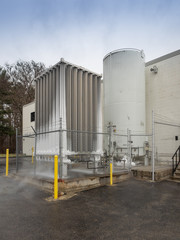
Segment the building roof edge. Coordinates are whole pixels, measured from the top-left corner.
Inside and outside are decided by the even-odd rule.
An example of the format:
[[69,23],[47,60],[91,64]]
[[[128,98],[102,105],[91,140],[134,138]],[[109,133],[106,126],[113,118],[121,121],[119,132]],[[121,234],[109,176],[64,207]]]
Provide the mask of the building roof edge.
[[170,58],[174,57],[178,55],[180,55],[180,49],[178,50],[177,50],[168,54],[164,55],[160,57],[150,61],[145,64],[146,67],[159,62],[162,61],[163,61]]

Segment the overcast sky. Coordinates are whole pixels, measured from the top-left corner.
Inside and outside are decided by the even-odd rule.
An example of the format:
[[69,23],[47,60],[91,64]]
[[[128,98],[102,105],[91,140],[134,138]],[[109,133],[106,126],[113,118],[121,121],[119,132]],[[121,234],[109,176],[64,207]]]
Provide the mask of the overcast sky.
[[4,65],[4,63],[13,63],[19,59],[40,61],[45,63],[47,67],[58,62],[61,57],[70,62],[87,68],[102,74],[103,58],[108,52],[122,48],[136,48],[144,50],[146,57],[146,62],[173,51],[180,49],[180,0],[0,0],[0,65]]

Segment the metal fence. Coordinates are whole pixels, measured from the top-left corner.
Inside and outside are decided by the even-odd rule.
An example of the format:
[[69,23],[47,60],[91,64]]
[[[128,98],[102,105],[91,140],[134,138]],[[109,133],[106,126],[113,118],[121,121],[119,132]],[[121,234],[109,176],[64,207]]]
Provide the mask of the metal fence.
[[[37,175],[45,177],[53,177],[54,171],[54,155],[58,155],[59,163],[59,178],[73,178],[85,176],[93,176],[99,174],[109,174],[109,166],[111,162],[113,165],[113,172],[129,171],[133,168],[140,167],[148,167],[152,172],[152,178],[154,181],[154,172],[156,167],[171,167],[172,163],[172,157],[174,153],[179,146],[180,134],[180,125],[173,122],[157,114],[152,114],[152,127],[148,133],[141,133],[129,130],[128,128],[126,132],[119,131],[111,122],[103,132],[92,130],[94,131],[81,131],[61,128],[44,132],[36,132],[34,129],[34,133],[24,136],[20,136],[16,131],[16,156],[9,159],[9,172],[24,172],[28,175]],[[5,159],[1,158],[1,163],[2,167],[1,172],[5,172]]]
[[32,174],[34,169],[34,162],[35,162],[34,158],[35,140],[35,135],[31,135],[23,136],[16,134],[16,172],[20,172],[25,171],[28,173],[26,174]]
[[[53,171],[54,167],[53,163],[54,159],[54,155],[58,155],[59,163],[59,178],[72,178],[86,176],[91,176],[99,174],[109,174],[109,163],[114,160],[114,172],[117,171],[127,170],[127,165],[118,152],[117,151],[115,156],[114,145],[111,134],[108,132],[92,132],[78,131],[62,129],[63,130],[56,130],[47,132],[37,133],[35,132],[34,134],[23,136],[17,135],[16,158],[16,171],[20,172],[24,171],[27,174],[44,176],[45,177],[53,177]],[[48,152],[44,145],[44,152],[42,152],[42,135],[49,139],[48,141],[54,141],[53,137],[54,138],[59,140],[58,144],[59,148],[55,148]],[[83,148],[84,140],[89,142],[87,149]],[[116,136],[116,138],[120,138],[120,136]],[[120,164],[121,160],[123,164]]]
[[113,172],[125,171],[129,171],[133,168],[140,167],[149,167],[152,171],[152,179],[154,179],[154,172],[156,167],[163,166],[167,166],[171,167],[172,162],[171,157],[179,145],[179,140],[176,141],[180,135],[180,125],[178,125],[165,121],[165,119],[160,119],[158,114],[152,114],[152,127],[148,133],[141,133],[129,130],[128,128],[126,132],[119,131],[111,122],[103,132],[97,131],[83,131],[63,129],[61,126],[58,130],[54,130],[43,132],[35,132],[31,135],[23,136],[16,135],[16,171],[24,171],[28,174],[38,175],[46,177],[53,177],[53,167],[54,155],[58,155],[59,163],[59,178],[72,178],[86,176],[91,176],[99,174],[109,174],[109,164],[113,162]]
[[[21,136],[17,134],[16,159],[16,171],[20,172],[24,171],[26,174],[42,176],[43,177],[53,177],[54,171],[54,155],[58,155],[59,163],[59,178],[73,178],[87,176],[92,176],[100,174],[109,174],[109,167],[110,163],[113,163],[113,172],[130,171],[132,167],[144,166],[151,165],[152,159],[152,134],[146,134],[134,133],[129,130],[125,133],[118,132],[111,123],[107,126],[107,131],[102,132],[94,131],[84,131],[61,129],[44,132],[35,132],[31,135]],[[49,147],[50,144],[55,147]]]
[[172,157],[176,151],[180,144],[180,124],[176,123],[171,119],[166,117],[159,114],[155,114],[154,117],[154,131],[155,151],[155,165],[158,166],[164,166],[171,167],[172,163]]

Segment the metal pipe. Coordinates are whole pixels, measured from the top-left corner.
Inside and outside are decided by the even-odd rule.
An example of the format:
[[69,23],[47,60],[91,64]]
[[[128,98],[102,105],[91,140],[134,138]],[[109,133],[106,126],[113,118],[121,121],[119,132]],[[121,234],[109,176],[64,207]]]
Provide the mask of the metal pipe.
[[131,159],[130,161],[131,155],[131,154],[130,150],[131,152],[130,147],[130,143],[131,145],[130,140],[130,131],[131,130],[127,129],[127,150],[128,164],[129,165],[128,168],[129,172],[131,168],[130,163],[131,165]]
[[35,144],[34,157],[34,177],[36,174],[36,155],[37,141],[37,134],[35,134]]
[[127,137],[127,134],[122,135],[124,134],[115,134],[115,133],[112,135],[117,136],[122,136]]
[[154,122],[155,124],[154,119],[154,112],[152,109],[152,181],[154,181],[154,172],[155,168],[154,163],[154,158],[155,144],[155,138],[154,133],[155,135],[154,128]]
[[176,127],[180,127],[180,125],[176,124],[164,123],[155,121],[154,123],[162,125],[166,125]]
[[[131,142],[132,144],[131,137],[131,130],[129,130],[129,145],[130,159],[130,171],[131,169],[132,159],[131,154],[132,156]],[[139,151],[138,154],[139,156]]]
[[[71,130],[63,129],[60,131],[65,132],[73,132],[82,133],[97,134],[108,135],[109,133],[95,132],[85,131]],[[35,133],[38,135],[50,133],[58,132],[61,130],[57,129],[59,130],[55,130],[43,132],[42,132],[37,133],[39,132]],[[31,136],[35,136],[33,135],[28,135]],[[25,135],[24,137],[26,137]]]
[[131,136],[152,136],[152,134],[131,134]]
[[32,165],[34,162],[33,156],[34,152],[34,148],[32,146]]
[[[91,160],[90,161],[86,161],[87,163],[87,169],[101,169],[105,167],[101,166],[103,167],[89,167],[89,164],[90,162],[93,163]],[[78,162],[79,162],[79,161],[78,160]]]
[[30,134],[32,135],[27,135],[17,136],[17,138],[21,138],[25,137],[29,138],[27,137],[32,138],[36,135],[34,134]]

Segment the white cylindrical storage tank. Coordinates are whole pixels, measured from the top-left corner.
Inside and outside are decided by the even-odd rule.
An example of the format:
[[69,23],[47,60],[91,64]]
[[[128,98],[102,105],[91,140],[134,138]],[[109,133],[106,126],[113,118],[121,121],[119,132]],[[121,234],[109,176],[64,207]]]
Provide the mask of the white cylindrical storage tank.
[[[135,133],[144,134],[145,132],[145,62],[144,55],[143,51],[135,49],[122,49],[115,51],[111,52],[104,57],[103,62],[103,74],[104,96],[104,127],[106,127],[109,121],[116,125],[117,133],[127,134],[127,129],[131,129],[131,133]],[[135,137],[133,141],[132,147],[143,147],[143,141],[142,137]],[[117,142],[118,146],[122,146],[123,147],[127,146],[127,138],[122,139],[119,137]]]

